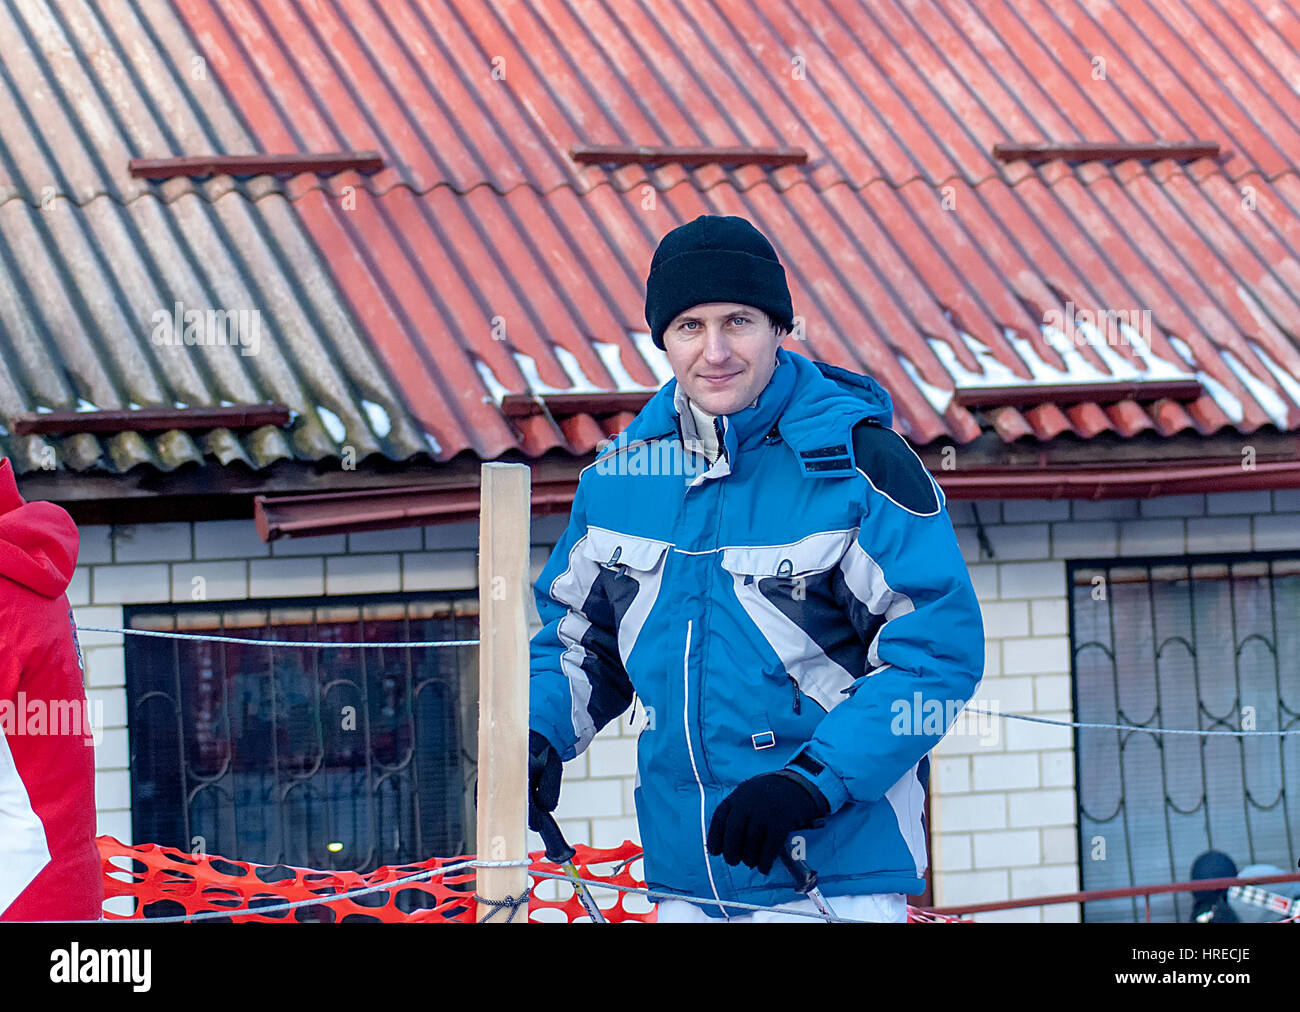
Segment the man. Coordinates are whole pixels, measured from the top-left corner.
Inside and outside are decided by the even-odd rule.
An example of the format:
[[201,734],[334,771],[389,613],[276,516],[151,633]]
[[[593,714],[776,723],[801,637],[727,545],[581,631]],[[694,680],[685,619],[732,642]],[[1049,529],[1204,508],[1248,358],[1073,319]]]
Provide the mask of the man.
[[80,539],[73,520],[62,508],[48,502],[25,503],[17,489],[10,460],[0,458],[0,730],[0,921],[97,920],[103,916],[103,878],[95,837],[93,730],[88,724],[82,658],[66,590],[75,568]]
[[707,905],[669,899],[659,905],[659,920],[746,920],[728,901],[808,911],[777,853],[788,845],[814,869],[837,917],[905,921],[905,894],[923,892],[927,860],[922,817],[931,750],[981,681],[984,655],[982,616],[939,489],[906,441],[891,430],[891,398],[875,381],[779,348],[794,319],[784,270],[769,241],[743,218],[703,215],[665,235],[654,255],[647,283],[646,318],[675,375],[580,478],[568,527],[534,587],[543,627],[530,644],[530,825],[557,805],[561,769],[638,695],[646,708],[634,793],[649,889],[708,899]]

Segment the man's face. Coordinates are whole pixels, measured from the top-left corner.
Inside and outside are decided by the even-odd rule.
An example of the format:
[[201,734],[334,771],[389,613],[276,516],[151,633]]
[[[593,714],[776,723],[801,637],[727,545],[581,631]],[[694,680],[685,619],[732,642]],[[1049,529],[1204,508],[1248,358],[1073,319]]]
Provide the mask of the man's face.
[[678,382],[688,397],[705,412],[717,415],[733,413],[748,406],[768,384],[775,367],[775,356],[780,337],[764,312],[750,306],[732,303],[707,303],[695,306],[678,315],[664,332],[665,352]]

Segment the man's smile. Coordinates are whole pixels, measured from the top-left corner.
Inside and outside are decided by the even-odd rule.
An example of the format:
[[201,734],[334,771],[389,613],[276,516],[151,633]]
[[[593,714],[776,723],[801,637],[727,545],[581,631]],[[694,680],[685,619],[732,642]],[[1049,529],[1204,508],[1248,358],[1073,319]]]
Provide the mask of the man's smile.
[[741,370],[717,376],[701,376],[700,378],[707,383],[713,386],[722,386],[739,375]]

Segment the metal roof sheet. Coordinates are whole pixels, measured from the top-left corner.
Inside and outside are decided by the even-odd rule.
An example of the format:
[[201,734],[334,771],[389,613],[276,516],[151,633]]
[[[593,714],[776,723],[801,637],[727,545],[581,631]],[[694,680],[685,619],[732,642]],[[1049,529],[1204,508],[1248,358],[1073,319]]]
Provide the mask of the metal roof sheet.
[[[283,456],[381,455],[588,452],[630,416],[506,419],[497,404],[504,393],[657,387],[669,374],[643,332],[644,277],[659,237],[700,213],[743,214],[766,232],[782,256],[807,339],[787,346],[876,376],[896,399],[897,427],[916,443],[972,440],[989,425],[1005,438],[1300,427],[1300,346],[1294,330],[1300,286],[1300,15],[1288,7],[1229,0],[1192,7],[1170,0],[977,3],[973,0],[879,0],[794,7],[768,0],[622,5],[413,0],[103,2],[51,1],[0,8],[0,415],[63,407],[284,401],[301,415],[292,431],[64,438],[55,445],[70,468],[175,467],[208,454],[260,468]],[[149,182],[127,174],[130,157],[364,150],[384,154],[380,173]],[[951,402],[957,387],[1195,375],[1208,392],[1193,403],[1054,404],[973,412]],[[571,161],[570,146],[605,143],[806,147],[809,163],[778,168],[590,167]],[[1218,140],[1219,161],[1000,164],[991,148],[1004,141]],[[266,338],[257,356],[226,348],[157,347],[149,339],[153,314],[174,305],[258,310]],[[31,469],[47,444],[0,431],[0,450]],[[1119,341],[1071,311],[1136,313]]]

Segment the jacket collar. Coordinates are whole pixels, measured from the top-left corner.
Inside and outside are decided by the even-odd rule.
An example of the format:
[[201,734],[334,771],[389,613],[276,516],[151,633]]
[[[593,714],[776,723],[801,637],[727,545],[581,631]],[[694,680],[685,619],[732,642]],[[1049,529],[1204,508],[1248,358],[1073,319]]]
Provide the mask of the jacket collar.
[[849,477],[857,473],[852,454],[852,429],[864,419],[888,428],[892,422],[892,401],[887,391],[873,378],[822,362],[810,360],[796,353],[790,353],[799,373],[798,395],[794,397],[778,423],[780,437],[795,451],[805,477]]
[[[797,456],[804,474],[810,477],[840,477],[856,474],[851,452],[853,426],[865,419],[887,427],[892,423],[892,402],[889,393],[873,378],[811,359],[780,346],[777,350],[777,366],[767,386],[750,405],[723,418],[728,458],[768,439],[784,441]],[[679,413],[685,408],[684,392],[679,396],[677,379],[671,379],[651,399],[632,422],[610,445],[607,452],[616,452],[633,441],[681,436]]]

